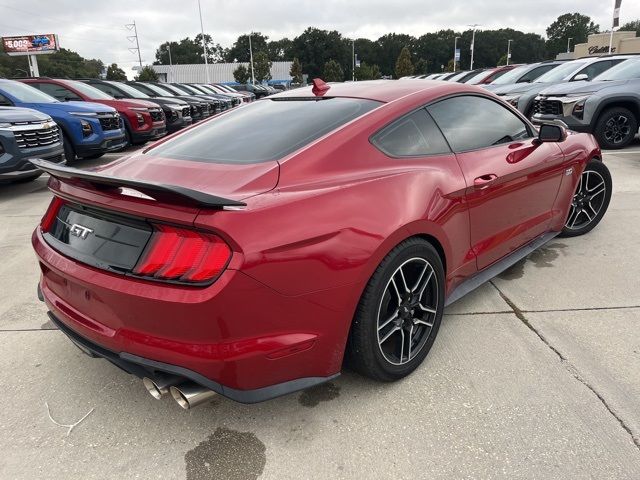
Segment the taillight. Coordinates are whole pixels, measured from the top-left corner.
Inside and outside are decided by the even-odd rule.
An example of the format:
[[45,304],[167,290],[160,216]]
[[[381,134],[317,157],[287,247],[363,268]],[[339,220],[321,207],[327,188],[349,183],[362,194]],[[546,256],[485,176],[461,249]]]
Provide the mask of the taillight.
[[43,233],[49,231],[53,225],[56,219],[58,213],[64,202],[60,197],[54,196],[46,212],[41,221],[41,228]]
[[194,283],[200,283],[210,281],[219,275],[225,267],[231,255],[231,251],[228,245],[217,236],[163,225],[155,225],[155,230],[148,245],[133,271],[134,274],[161,280],[169,280]]

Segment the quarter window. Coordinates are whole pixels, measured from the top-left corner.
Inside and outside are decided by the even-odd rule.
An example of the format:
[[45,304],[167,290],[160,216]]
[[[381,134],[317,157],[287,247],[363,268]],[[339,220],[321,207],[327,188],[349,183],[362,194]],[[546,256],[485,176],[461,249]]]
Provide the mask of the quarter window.
[[373,137],[372,142],[375,146],[388,155],[395,157],[423,156],[441,154],[450,152],[448,145],[431,117],[423,108],[411,114],[403,117],[385,128]]
[[460,152],[490,147],[532,137],[531,131],[527,124],[515,114],[499,103],[490,99],[478,96],[459,96],[440,101],[428,107],[428,111],[442,131],[451,148],[456,152]]

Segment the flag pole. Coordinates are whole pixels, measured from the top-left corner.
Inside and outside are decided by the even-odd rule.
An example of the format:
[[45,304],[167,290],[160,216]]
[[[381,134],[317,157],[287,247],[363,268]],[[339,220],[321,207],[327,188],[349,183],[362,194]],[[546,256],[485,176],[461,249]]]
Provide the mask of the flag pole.
[[613,39],[614,28],[619,26],[619,21],[621,2],[623,0],[614,0],[614,4],[613,17],[611,32],[610,31],[609,49],[608,53],[610,54],[612,53]]

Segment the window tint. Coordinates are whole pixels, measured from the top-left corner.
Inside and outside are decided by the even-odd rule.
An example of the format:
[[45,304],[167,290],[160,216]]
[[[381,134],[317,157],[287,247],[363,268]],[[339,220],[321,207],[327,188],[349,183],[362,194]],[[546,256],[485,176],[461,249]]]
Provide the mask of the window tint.
[[559,65],[557,64],[550,65],[542,65],[538,67],[532,69],[517,80],[519,83],[524,82],[531,82],[540,76],[553,69]]
[[0,88],[6,96],[11,97],[19,102],[34,103],[56,103],[57,101],[55,98],[40,91],[31,84],[27,85],[16,81],[4,81],[0,80]]
[[149,154],[177,159],[217,163],[254,163],[279,159],[319,138],[333,130],[379,106],[380,102],[369,100],[346,98],[329,98],[320,100],[314,99],[262,100],[229,112],[161,144],[149,150]]
[[586,74],[590,80],[607,70],[612,66],[612,62],[609,60],[605,60],[607,61],[594,62],[578,72],[576,75],[582,74]]
[[[123,92],[134,98],[146,99],[150,98],[148,95],[124,83],[115,82],[111,81],[106,81],[103,85],[107,85],[111,88],[113,88],[114,92],[122,94]],[[97,87],[99,85],[94,85]]]
[[92,84],[93,87],[115,98],[117,96],[115,95],[120,95],[120,94],[116,89],[109,85],[103,84]]
[[13,103],[5,97],[4,96],[0,94],[0,106],[13,106]]
[[448,145],[433,120],[425,110],[421,109],[396,121],[375,135],[372,140],[373,144],[388,155],[396,157],[433,155],[450,152]]
[[600,81],[621,80],[635,79],[640,78],[640,59],[634,59],[621,62],[616,65],[599,76],[594,80]]
[[77,95],[70,90],[66,88],[59,85],[48,83],[30,83],[34,86],[39,89],[43,92],[48,94],[61,101],[69,101],[67,100],[81,101],[82,99]]
[[457,152],[473,150],[511,142],[517,140],[532,137],[528,126],[516,115],[500,104],[492,100],[477,96],[460,96],[443,100],[428,107],[429,112],[444,134],[452,149]]

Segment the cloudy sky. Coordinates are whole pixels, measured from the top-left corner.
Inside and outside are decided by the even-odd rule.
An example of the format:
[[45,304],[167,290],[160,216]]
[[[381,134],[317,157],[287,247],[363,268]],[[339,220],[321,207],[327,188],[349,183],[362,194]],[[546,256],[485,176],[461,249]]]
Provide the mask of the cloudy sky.
[[[250,31],[259,31],[273,39],[296,36],[308,26],[337,30],[347,37],[364,37],[374,39],[388,32],[406,33],[418,36],[427,32],[447,28],[462,30],[469,24],[478,23],[487,29],[507,27],[544,35],[546,27],[562,13],[578,12],[588,15],[605,30],[611,25],[613,0],[340,0],[295,1],[275,0],[202,0],[204,31],[213,35],[215,41],[225,46],[231,45],[238,35]],[[176,40],[197,34],[200,30],[197,0],[115,0],[82,2],[75,0],[33,0],[23,3],[7,0],[0,0],[0,36],[36,33],[58,33],[62,46],[76,51],[85,57],[102,59],[106,63],[118,62],[127,72],[138,60],[127,48],[134,46],[125,38],[130,34],[123,25],[136,20],[143,61],[152,63],[157,45],[167,40]],[[640,0],[622,0],[621,23],[640,18]]]

